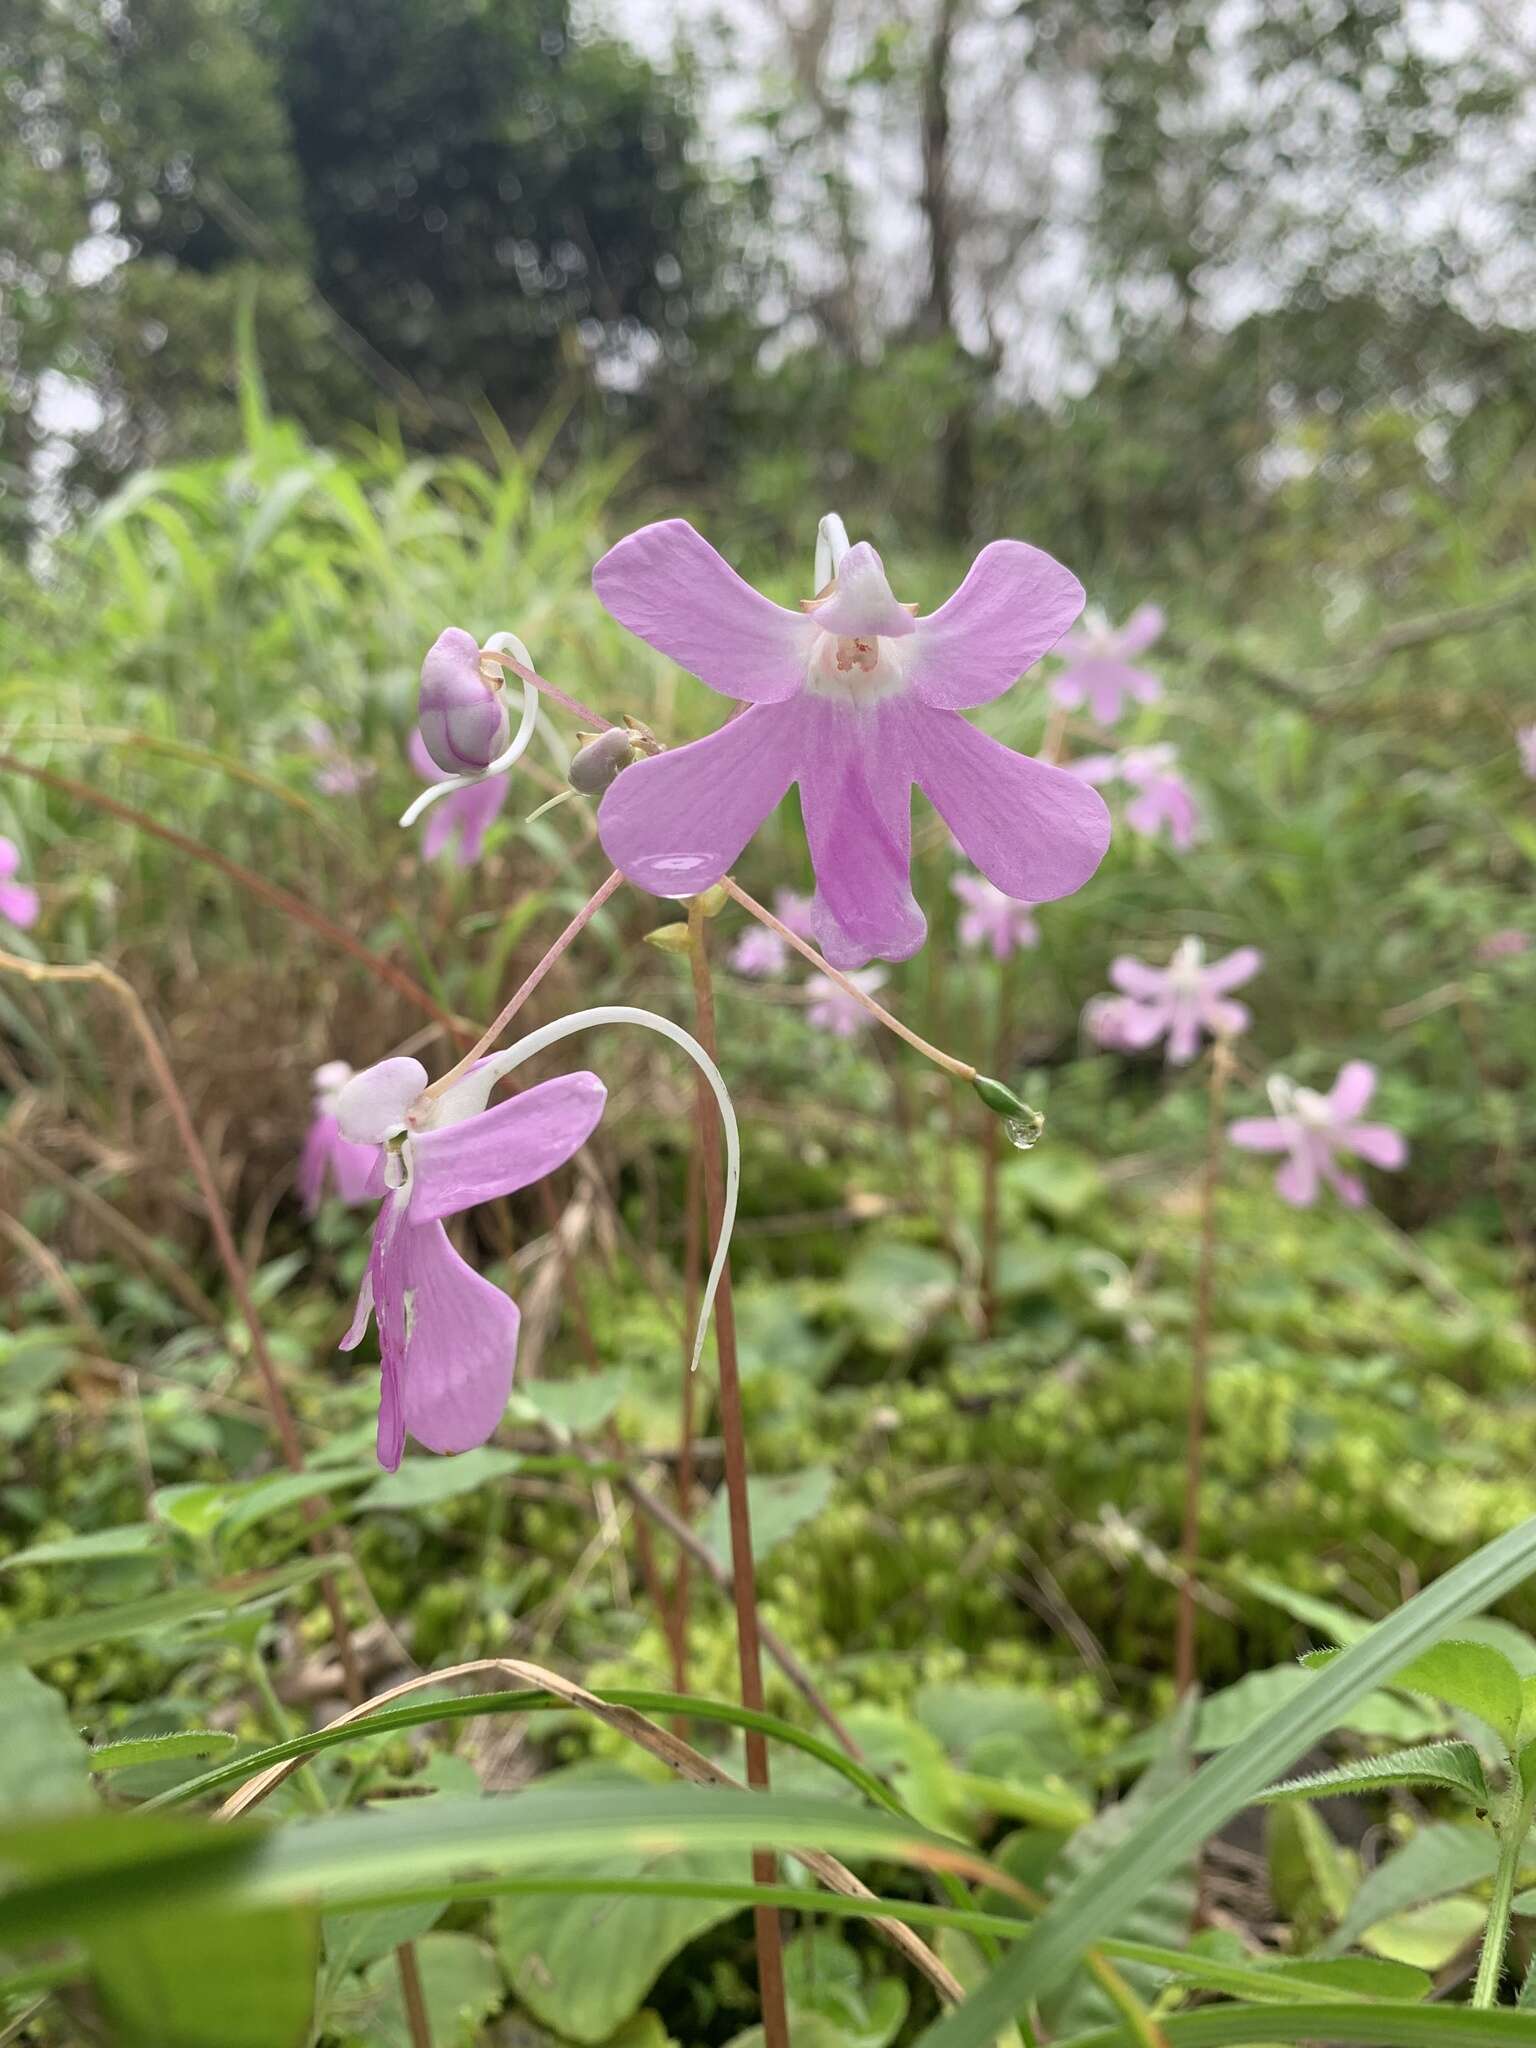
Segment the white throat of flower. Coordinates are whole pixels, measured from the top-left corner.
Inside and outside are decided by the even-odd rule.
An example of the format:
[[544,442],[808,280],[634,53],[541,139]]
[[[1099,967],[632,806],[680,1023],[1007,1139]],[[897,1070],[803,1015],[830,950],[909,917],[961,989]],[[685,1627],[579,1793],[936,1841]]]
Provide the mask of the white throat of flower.
[[1296,1084],[1287,1076],[1278,1073],[1270,1076],[1266,1083],[1267,1095],[1278,1119],[1298,1123],[1308,1128],[1319,1129],[1327,1127],[1332,1121],[1332,1112],[1326,1097],[1314,1090]]
[[1181,941],[1171,959],[1167,970],[1170,990],[1175,994],[1187,997],[1198,996],[1201,991],[1204,971],[1205,952],[1203,943],[1198,937],[1188,936]]
[[[472,786],[491,777],[508,772],[528,749],[539,726],[539,691],[519,677],[512,677],[522,690],[522,707],[519,725],[507,748],[479,773],[453,776],[431,784],[416,797],[398,821],[402,827],[410,827],[434,803],[454,791]],[[517,636],[509,632],[497,632],[485,644],[485,651],[508,653],[528,669],[534,666],[529,651]],[[501,671],[498,666],[494,678],[487,676],[487,681],[501,681]]]
[[1099,605],[1087,605],[1083,611],[1077,630],[1077,635],[1086,653],[1092,658],[1105,658],[1115,653],[1116,633],[1105,611]]
[[[853,635],[821,631],[812,642],[807,667],[807,687],[811,694],[863,707],[874,704],[903,690],[911,650],[905,641],[873,633]],[[837,513],[828,513],[818,524],[815,552],[815,595],[805,607],[814,622],[816,608],[835,594],[840,571],[851,546],[845,524]]]

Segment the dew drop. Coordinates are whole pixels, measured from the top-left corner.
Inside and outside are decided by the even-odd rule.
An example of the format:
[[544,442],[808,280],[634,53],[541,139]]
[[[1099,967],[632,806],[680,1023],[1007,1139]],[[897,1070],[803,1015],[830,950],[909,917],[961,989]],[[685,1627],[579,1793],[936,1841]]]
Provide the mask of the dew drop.
[[1028,1117],[1009,1117],[1004,1120],[1004,1131],[1011,1145],[1022,1151],[1032,1150],[1043,1135],[1045,1124],[1044,1114],[1034,1110]]

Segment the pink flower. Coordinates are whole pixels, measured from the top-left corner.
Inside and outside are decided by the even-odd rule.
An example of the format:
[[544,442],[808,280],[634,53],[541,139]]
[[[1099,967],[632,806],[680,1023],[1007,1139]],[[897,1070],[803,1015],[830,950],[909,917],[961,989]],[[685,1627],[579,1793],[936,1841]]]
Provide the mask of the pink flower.
[[40,902],[36,889],[13,879],[19,871],[21,863],[20,850],[9,838],[0,835],[0,918],[21,929],[30,928],[38,919]]
[[1479,962],[1491,962],[1525,953],[1531,947],[1531,938],[1519,929],[1505,928],[1487,935],[1476,945],[1475,956]]
[[1115,781],[1136,792],[1124,811],[1125,823],[1140,835],[1155,838],[1166,827],[1171,842],[1180,852],[1189,849],[1201,826],[1200,812],[1190,788],[1174,770],[1178,750],[1167,742],[1112,754],[1089,755],[1069,764],[1071,772],[1097,787]]
[[957,875],[952,880],[951,888],[966,906],[958,922],[959,943],[969,948],[989,947],[995,958],[1002,962],[1018,949],[1038,945],[1039,931],[1031,904],[1008,896],[981,876]]
[[1229,1141],[1246,1150],[1289,1155],[1275,1176],[1276,1191],[1293,1206],[1310,1206],[1315,1200],[1324,1179],[1348,1206],[1361,1207],[1367,1196],[1361,1181],[1340,1169],[1336,1156],[1342,1150],[1385,1170],[1398,1170],[1407,1160],[1407,1145],[1400,1132],[1386,1125],[1358,1122],[1375,1091],[1377,1070],[1364,1060],[1346,1062],[1327,1096],[1296,1085],[1283,1075],[1271,1076],[1267,1086],[1275,1117],[1239,1120],[1228,1127]]
[[1214,1037],[1230,1037],[1246,1029],[1251,1017],[1245,1005],[1229,999],[1229,991],[1248,981],[1263,965],[1263,955],[1254,947],[1243,947],[1206,966],[1202,941],[1192,937],[1181,940],[1167,968],[1159,969],[1126,955],[1112,961],[1108,978],[1130,1001],[1125,1010],[1115,1012],[1113,1027],[1123,1041],[1120,1049],[1143,1050],[1165,1037],[1168,1063],[1185,1064],[1199,1053],[1202,1031]]
[[[839,984],[826,976],[818,974],[809,977],[804,987],[809,1001],[806,1018],[813,1027],[846,1039],[857,1036],[874,1022],[869,1011]],[[872,968],[847,974],[847,979],[866,994],[872,995],[885,983],[887,976],[883,970]]]
[[314,776],[315,787],[324,795],[345,796],[358,794],[376,774],[374,763],[349,755],[330,727],[318,718],[306,720],[302,729],[307,747],[321,759]]
[[878,553],[862,543],[828,559],[834,574],[801,612],[790,612],[757,593],[683,520],[644,527],[612,548],[593,572],[598,594],[615,618],[726,697],[747,700],[748,708],[707,738],[635,763],[606,791],[598,827],[609,858],[635,883],[657,895],[701,891],[721,879],[792,784],[798,783],[816,883],[814,931],[828,958],[838,967],[911,956],[927,928],[910,888],[910,791],[915,782],[951,826],[970,861],[1007,893],[1023,900],[1048,901],[1080,888],[1098,866],[1109,840],[1103,801],[1064,771],[1010,751],[958,715],[1001,694],[1056,641],[1081,607],[1081,586],[1042,551],[1011,540],[984,548],[957,593],[925,619],[894,598]]
[[441,1220],[528,1186],[565,1163],[594,1130],[607,1095],[596,1075],[580,1072],[542,1083],[489,1108],[489,1093],[504,1070],[500,1056],[481,1060],[437,1098],[425,1097],[428,1075],[418,1060],[391,1058],[354,1077],[340,1092],[336,1116],[344,1139],[373,1149],[383,1199],[355,1315],[341,1348],[352,1349],[361,1341],[371,1313],[377,1318],[382,1366],[377,1455],[386,1470],[398,1467],[407,1431],[429,1449],[447,1454],[485,1443],[500,1422],[513,1381],[520,1312],[507,1296],[472,1270],[451,1246]]
[[[507,776],[499,775],[475,780],[437,800],[427,815],[421,843],[423,859],[431,861],[458,839],[455,857],[460,868],[473,867],[481,856],[485,835],[503,807],[511,782]],[[418,729],[411,734],[407,749],[412,768],[428,782],[435,783],[453,779],[433,762]]]
[[1058,650],[1067,663],[1051,682],[1052,698],[1064,708],[1075,709],[1087,701],[1093,718],[1101,725],[1111,725],[1119,716],[1127,697],[1146,705],[1161,696],[1161,683],[1154,674],[1131,665],[1128,658],[1145,650],[1159,638],[1165,623],[1163,611],[1153,603],[1140,606],[1119,630],[1112,627],[1104,613],[1094,607],[1085,612],[1081,626],[1066,636]]
[[[769,927],[754,922],[740,936],[729,957],[729,963],[736,972],[754,978],[776,978],[785,972],[790,962],[790,948],[783,937]],[[809,941],[815,937],[811,919],[814,907],[812,898],[781,888],[775,892],[773,907],[775,915],[796,936]]]
[[1146,1041],[1139,1037],[1132,1014],[1138,1007],[1129,997],[1105,995],[1095,996],[1085,1005],[1082,1018],[1083,1029],[1089,1039],[1103,1050],[1121,1053],[1129,1053],[1142,1048]]
[[1517,730],[1516,737],[1517,745],[1523,769],[1527,776],[1536,779],[1536,721]]
[[380,1190],[373,1184],[380,1157],[376,1146],[355,1144],[342,1137],[335,1114],[338,1097],[354,1073],[346,1061],[330,1061],[314,1071],[314,1116],[304,1143],[298,1173],[298,1188],[306,1215],[315,1215],[329,1185],[343,1203],[352,1207],[377,1196]]
[[510,724],[499,673],[489,680],[481,668],[479,643],[463,628],[447,628],[438,637],[421,664],[417,727],[429,758],[447,775],[477,774],[506,750]]

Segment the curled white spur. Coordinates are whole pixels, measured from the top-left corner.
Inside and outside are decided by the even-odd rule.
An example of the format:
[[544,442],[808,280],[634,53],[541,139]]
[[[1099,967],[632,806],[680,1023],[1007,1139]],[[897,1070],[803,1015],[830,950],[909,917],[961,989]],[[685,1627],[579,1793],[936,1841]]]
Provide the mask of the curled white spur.
[[701,1071],[718,1105],[724,1138],[726,1167],[720,1232],[702,1298],[690,1369],[697,1371],[711,1320],[714,1302],[727,1260],[736,1216],[740,1177],[740,1136],[733,1105],[720,1071],[701,1044],[683,1028],[661,1015],[632,1006],[598,1006],[560,1018],[527,1035],[505,1051],[481,1060],[452,1085],[440,1100],[439,1111],[465,1104],[460,1113],[469,1114],[482,1105],[494,1083],[552,1045],[587,1028],[607,1024],[630,1024],[656,1032],[681,1048]]
[[815,553],[814,592],[819,596],[835,578],[843,558],[849,552],[850,542],[846,527],[840,515],[829,512],[818,524]]
[[[531,684],[519,677],[522,699],[520,722],[507,748],[477,774],[451,776],[431,784],[414,799],[398,821],[402,827],[412,826],[432,804],[454,791],[475,785],[493,776],[508,772],[527,750],[533,739],[539,723],[539,691]],[[485,643],[486,651],[508,653],[525,667],[533,668],[531,656],[521,640],[511,632],[498,632]]]

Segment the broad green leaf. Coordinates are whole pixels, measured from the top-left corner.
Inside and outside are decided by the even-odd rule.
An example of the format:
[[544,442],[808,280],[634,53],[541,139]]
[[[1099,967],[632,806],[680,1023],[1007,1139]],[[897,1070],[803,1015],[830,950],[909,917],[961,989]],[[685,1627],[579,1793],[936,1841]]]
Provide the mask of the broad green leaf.
[[37,1679],[24,1665],[0,1662],[0,1812],[8,1821],[18,1816],[53,1813],[84,1805],[90,1797],[86,1767],[87,1746],[71,1720],[63,1697]]
[[[1310,1669],[1290,1664],[1250,1673],[1202,1702],[1196,1725],[1195,1750],[1202,1754],[1232,1747],[1279,1706],[1305,1692],[1313,1679]],[[1394,1697],[1391,1693],[1376,1690],[1354,1704],[1340,1716],[1335,1726],[1363,1735],[1410,1742],[1431,1736],[1448,1725],[1450,1716]]]
[[312,2014],[318,1942],[316,1917],[298,1904],[240,1913],[189,1902],[172,1911],[142,1911],[86,1936],[98,1995],[120,2048],[240,2048],[303,2048]]
[[[1429,1695],[1483,1720],[1512,1751],[1518,1742],[1524,1700],[1520,1676],[1502,1651],[1486,1644],[1456,1638],[1439,1641],[1391,1674],[1392,1686]],[[1339,1652],[1318,1652],[1303,1660],[1309,1670],[1316,1670],[1337,1659]]]
[[1325,1926],[1335,1924],[1345,1911],[1359,1880],[1358,1858],[1337,1841],[1320,1816],[1307,1804],[1282,1804],[1271,1809],[1265,1820],[1271,1891],[1277,1912],[1291,1923],[1291,1939],[1298,1948],[1311,1948]]
[[1479,1939],[1487,1919],[1487,1905],[1465,1897],[1448,1897],[1378,1921],[1360,1937],[1362,1944],[1377,1955],[1433,1972],[1442,1969],[1467,1946]]
[[1016,1685],[961,1682],[925,1685],[916,1696],[913,1709],[919,1722],[934,1734],[957,1766],[993,1776],[1017,1776],[1029,1779],[1071,1774],[1082,1762],[1067,1719],[1057,1703]]
[[158,1909],[179,1909],[182,1900],[200,1904],[217,1890],[228,1894],[237,1879],[258,1862],[268,1842],[262,1831],[177,1818],[116,1813],[98,1809],[60,1818],[12,1821],[5,1830],[4,1858],[10,1882],[0,1894],[0,1946],[95,1936],[110,1922],[143,1913],[145,1897],[153,1895]]
[[245,1485],[213,1527],[214,1542],[225,1544],[267,1516],[311,1498],[334,1494],[380,1479],[376,1461],[303,1472],[280,1472]]
[[1524,1677],[1521,1681],[1522,1707],[1519,1739],[1522,1750],[1536,1739],[1536,1678]]
[[1444,1637],[1464,1617],[1480,1611],[1526,1578],[1536,1564],[1536,1517],[1481,1548],[1339,1655],[1305,1692],[1276,1709],[1241,1741],[1206,1764],[1187,1787],[1155,1809],[1097,1869],[1077,1880],[1037,1921],[1031,1939],[1006,1955],[975,1994],[923,2032],[920,2048],[985,2048],[1002,2027],[1069,1972],[1084,1949],[1111,1930],[1203,1841],[1298,1759],[1361,1697],[1378,1687],[1428,1644]]
[[955,1264],[947,1255],[922,1245],[886,1238],[866,1243],[849,1264],[843,1278],[843,1299],[871,1345],[885,1352],[899,1352],[909,1347],[954,1298],[960,1280]]
[[1230,1570],[1223,1574],[1227,1582],[1276,1607],[1307,1627],[1331,1638],[1338,1645],[1345,1646],[1362,1638],[1372,1626],[1369,1620],[1335,1603],[1290,1587],[1262,1572],[1251,1570]]
[[577,1436],[589,1435],[611,1419],[629,1389],[630,1375],[620,1367],[558,1381],[537,1380],[518,1390],[517,1400],[525,1410],[556,1426],[557,1432]]
[[1428,1997],[1435,1985],[1429,1972],[1400,1963],[1374,1958],[1346,1957],[1330,1960],[1311,1956],[1262,1965],[1263,1973],[1287,1986],[1288,1992],[1296,1995],[1299,1987],[1312,1988],[1330,1986],[1362,1997],[1410,2001]]
[[0,1659],[35,1664],[108,1642],[190,1622],[206,1616],[226,1617],[242,1607],[277,1597],[328,1573],[346,1568],[342,1557],[296,1559],[270,1571],[247,1573],[221,1582],[180,1588],[132,1602],[83,1611],[32,1624],[0,1638]]
[[402,1943],[417,1940],[431,1930],[446,1909],[438,1901],[359,1912],[328,1914],[322,1922],[326,1972],[333,1976],[352,1970],[360,1970],[383,1956],[392,1954]]
[[90,1772],[100,1775],[143,1765],[215,1756],[238,1745],[235,1733],[221,1730],[186,1730],[128,1739],[96,1746],[87,1753]]
[[[831,1468],[815,1467],[796,1473],[771,1477],[752,1475],[748,1481],[748,1501],[753,1537],[753,1552],[759,1561],[823,1510],[836,1484]],[[720,1487],[702,1521],[699,1532],[714,1556],[727,1565],[731,1557],[726,1488]]]
[[407,1510],[438,1505],[494,1483],[519,1469],[522,1461],[516,1454],[487,1445],[452,1457],[427,1455],[406,1458],[395,1472],[376,1477],[372,1486],[355,1502],[359,1511]]
[[1489,1807],[1490,1795],[1478,1754],[1469,1743],[1445,1742],[1396,1751],[1388,1755],[1366,1758],[1276,1785],[1261,1795],[1265,1802],[1323,1797],[1337,1792],[1366,1791],[1394,1785],[1427,1784],[1447,1788],[1472,1801],[1480,1810]]
[[1400,1849],[1383,1859],[1363,1880],[1344,1916],[1323,1945],[1323,1954],[1336,1955],[1357,1942],[1365,1931],[1381,1920],[1459,1891],[1492,1875],[1497,1861],[1497,1843],[1490,1828],[1440,1821],[1420,1830]]
[[[1331,2004],[1289,2007],[1220,2004],[1158,2018],[1158,2030],[1169,2048],[1236,2048],[1241,2044],[1329,2042],[1362,2044],[1362,2048],[1530,2048],[1530,2021],[1511,2009],[1486,2011],[1446,2005],[1401,2005],[1382,2001],[1353,2007]],[[1134,2036],[1124,2023],[1056,2043],[1054,2048],[1134,2048]]]
[[[505,1986],[490,1945],[464,1932],[433,1932],[416,1941],[415,1950],[433,2048],[473,2048],[484,2039],[485,2023],[505,2002]],[[370,2048],[412,2048],[397,1959],[393,1954],[378,1959],[367,1972],[366,1984],[372,2000],[366,2037]]]
[[148,1554],[163,1540],[163,1532],[151,1523],[141,1522],[45,1542],[24,1549],[0,1561],[0,1570],[11,1571],[26,1566],[85,1563]]
[[[741,1909],[709,1900],[604,1897],[516,1897],[497,1900],[493,1933],[500,1957],[519,2002],[558,2033],[580,2043],[600,2043],[639,2009],[660,1970],[695,1936]],[[640,1877],[650,1874],[723,1882],[741,1878],[746,1870],[739,1855],[654,1857],[636,1853],[607,1856],[589,1866],[591,1876]],[[626,1790],[637,1783],[631,1775],[615,1770],[602,1772],[602,1781]],[[604,1958],[601,1971],[592,1967],[597,1952]],[[592,1784],[594,1774],[582,1773],[582,1783]]]

